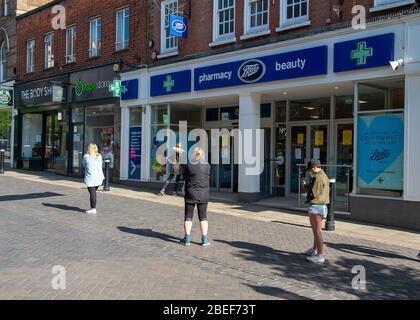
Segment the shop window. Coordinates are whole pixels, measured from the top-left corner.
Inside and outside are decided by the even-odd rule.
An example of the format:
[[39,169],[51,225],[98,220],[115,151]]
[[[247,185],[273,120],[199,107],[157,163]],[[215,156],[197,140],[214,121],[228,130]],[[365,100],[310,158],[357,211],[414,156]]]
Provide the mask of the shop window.
[[141,126],[142,124],[142,110],[144,110],[140,107],[135,107],[137,108],[131,108],[130,111],[130,127]]
[[218,121],[219,119],[219,108],[207,108],[206,111],[206,121]]
[[169,121],[168,114],[168,105],[163,105],[161,106],[153,106],[151,114],[151,151],[150,149],[151,164],[150,168],[151,172],[150,176],[151,181],[163,181],[164,177],[166,173],[166,165],[160,163],[157,158],[157,149],[166,141],[161,141],[157,140],[157,135],[159,130],[168,128]]
[[266,104],[261,104],[260,109],[260,117],[263,118],[270,118],[271,116],[271,103],[264,103]]
[[352,96],[342,96],[340,97],[336,97],[335,102],[335,118],[338,119],[348,119],[353,118],[354,101],[354,97]]
[[10,159],[11,147],[10,143],[11,139],[11,133],[12,113],[11,108],[8,108],[4,109],[0,109],[0,149],[4,149],[5,151],[5,159],[8,160]]
[[85,150],[87,150],[87,146],[91,143],[95,143],[98,147],[103,159],[110,159],[111,161],[110,167],[113,168],[114,164],[114,105],[105,105],[107,106],[91,107],[87,107],[86,110],[85,135]]
[[404,149],[404,78],[363,83],[359,83],[359,109],[357,117],[357,186],[356,193],[380,196],[401,197],[403,193]]
[[330,97],[325,98],[301,101],[292,101],[290,104],[290,121],[326,120],[330,118]]
[[287,105],[286,101],[279,101],[281,102],[276,102],[275,107],[276,122],[286,122],[286,105]]
[[21,157],[25,160],[40,160],[42,157],[43,123],[43,114],[24,114],[22,117],[22,144]]
[[[276,125],[275,148],[275,182],[274,184],[276,188],[280,186],[284,188],[286,181],[286,131],[286,126],[283,124]],[[277,189],[276,192],[276,196],[284,195],[284,193],[280,193]]]
[[226,107],[220,108],[220,120],[238,120],[239,118],[239,106],[234,106],[232,107]]
[[141,160],[142,138],[142,107],[136,107],[134,108],[130,108],[130,112],[129,119],[130,117],[129,140],[129,159],[128,168],[129,166],[128,175],[128,179],[140,180],[141,176]]

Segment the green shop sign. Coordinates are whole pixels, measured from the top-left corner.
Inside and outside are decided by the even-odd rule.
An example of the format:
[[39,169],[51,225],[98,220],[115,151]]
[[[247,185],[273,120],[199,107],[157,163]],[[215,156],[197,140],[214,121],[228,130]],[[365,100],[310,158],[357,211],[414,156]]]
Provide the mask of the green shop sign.
[[90,83],[86,83],[84,82],[80,79],[78,79],[75,88],[75,92],[77,96],[80,96],[85,93],[91,93],[97,90],[99,90],[110,87],[110,81],[101,81]]

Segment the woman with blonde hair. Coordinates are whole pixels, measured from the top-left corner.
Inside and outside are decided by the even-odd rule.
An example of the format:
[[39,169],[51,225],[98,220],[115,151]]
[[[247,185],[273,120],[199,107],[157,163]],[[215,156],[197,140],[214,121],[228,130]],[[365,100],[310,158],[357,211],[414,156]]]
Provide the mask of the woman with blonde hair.
[[98,148],[96,144],[89,144],[87,151],[87,154],[84,155],[82,163],[83,167],[85,170],[84,181],[87,187],[88,191],[90,195],[90,201],[91,209],[85,212],[91,214],[97,214],[96,205],[97,201],[96,192],[100,185],[102,185],[104,178],[103,170],[102,168],[103,162],[101,154],[98,152]]

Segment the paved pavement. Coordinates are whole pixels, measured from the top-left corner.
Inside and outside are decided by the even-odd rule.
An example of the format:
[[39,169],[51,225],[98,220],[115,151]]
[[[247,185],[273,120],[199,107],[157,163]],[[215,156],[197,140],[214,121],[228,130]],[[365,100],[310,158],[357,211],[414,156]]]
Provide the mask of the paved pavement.
[[[159,198],[153,195],[145,199],[131,190],[126,191],[127,195],[100,192],[98,198],[98,213],[96,217],[87,215],[83,212],[88,206],[88,194],[80,182],[60,183],[52,176],[39,180],[26,178],[18,173],[0,177],[0,299],[385,299],[420,299],[420,261],[415,258],[418,251],[412,247],[419,235],[412,232],[409,245],[394,245],[387,241],[372,241],[356,232],[354,237],[347,233],[325,233],[328,264],[320,266],[307,263],[300,252],[310,245],[312,237],[308,224],[283,222],[284,212],[276,219],[266,219],[259,212],[242,210],[238,215],[236,205],[225,205],[223,213],[216,209],[209,213],[211,247],[204,248],[198,245],[200,238],[197,222],[193,227],[194,244],[190,247],[182,247],[178,242],[182,234],[183,211],[179,204],[183,200],[175,197]],[[52,268],[57,265],[64,266],[66,273],[66,290],[54,290],[51,283],[53,279]],[[352,288],[352,269],[356,266],[363,266],[366,272],[366,290]]]

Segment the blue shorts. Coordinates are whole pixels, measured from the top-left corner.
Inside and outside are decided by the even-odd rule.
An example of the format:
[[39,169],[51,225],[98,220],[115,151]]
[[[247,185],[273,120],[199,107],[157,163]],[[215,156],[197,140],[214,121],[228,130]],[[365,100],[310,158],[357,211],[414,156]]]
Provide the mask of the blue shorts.
[[328,209],[326,205],[322,205],[312,204],[308,207],[308,213],[311,214],[316,214],[320,215],[323,219],[326,219],[328,213]]

